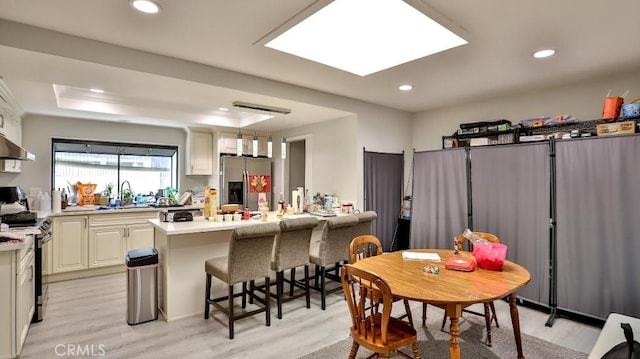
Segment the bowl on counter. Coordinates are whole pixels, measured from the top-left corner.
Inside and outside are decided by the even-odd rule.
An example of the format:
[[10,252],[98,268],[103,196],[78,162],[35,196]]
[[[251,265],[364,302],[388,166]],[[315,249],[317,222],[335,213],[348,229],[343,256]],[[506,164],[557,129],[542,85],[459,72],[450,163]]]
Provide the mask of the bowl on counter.
[[161,207],[167,207],[171,206],[171,199],[167,197],[161,197],[157,199],[156,206]]

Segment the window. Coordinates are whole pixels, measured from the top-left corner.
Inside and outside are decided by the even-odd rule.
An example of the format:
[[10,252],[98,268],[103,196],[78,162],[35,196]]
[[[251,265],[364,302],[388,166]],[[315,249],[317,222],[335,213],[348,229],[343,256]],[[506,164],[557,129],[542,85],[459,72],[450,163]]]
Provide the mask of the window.
[[163,146],[147,144],[118,143],[61,139],[52,139],[52,177],[53,188],[69,188],[78,182],[96,184],[95,193],[104,193],[108,186],[112,187],[112,198],[119,197],[120,185],[125,181],[129,182],[134,195],[139,194],[146,195],[155,194],[159,189],[163,189],[168,187],[177,188],[177,146]]

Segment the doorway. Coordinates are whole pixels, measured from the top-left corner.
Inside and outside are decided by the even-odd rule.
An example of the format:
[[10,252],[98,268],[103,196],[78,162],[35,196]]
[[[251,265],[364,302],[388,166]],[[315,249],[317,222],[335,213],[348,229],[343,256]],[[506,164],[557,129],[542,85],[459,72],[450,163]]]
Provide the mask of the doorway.
[[288,194],[290,194],[299,187],[305,187],[306,159],[306,140],[302,140],[294,141],[289,143],[289,190]]

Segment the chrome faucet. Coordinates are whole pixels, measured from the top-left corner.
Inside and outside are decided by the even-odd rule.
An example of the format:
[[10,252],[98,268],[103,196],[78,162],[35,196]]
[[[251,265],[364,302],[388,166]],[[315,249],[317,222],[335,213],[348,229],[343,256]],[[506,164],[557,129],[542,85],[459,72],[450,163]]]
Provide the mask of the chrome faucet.
[[122,182],[120,188],[120,205],[123,206],[124,206],[124,186],[126,182],[129,192],[129,193],[133,194],[131,188],[130,184],[128,180],[126,180]]

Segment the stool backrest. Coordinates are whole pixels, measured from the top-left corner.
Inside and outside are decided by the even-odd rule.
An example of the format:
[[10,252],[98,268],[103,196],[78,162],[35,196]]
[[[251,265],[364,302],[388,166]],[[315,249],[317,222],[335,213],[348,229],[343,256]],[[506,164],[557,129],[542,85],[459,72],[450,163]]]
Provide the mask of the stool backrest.
[[367,211],[365,212],[357,213],[354,215],[358,218],[358,222],[354,228],[354,234],[353,232],[354,237],[367,234],[372,234],[372,223],[377,217],[377,213],[374,211]]
[[313,230],[318,224],[318,219],[314,217],[299,218],[282,220],[279,224],[280,232],[276,237],[274,243],[271,264],[271,269],[275,271],[280,271],[303,265],[309,263],[309,254],[310,242]]
[[280,231],[280,226],[276,223],[267,223],[263,224],[248,225],[235,228],[232,232],[229,247],[228,263],[229,283],[233,284],[247,281],[262,277],[268,277],[270,274],[270,262],[273,245],[276,236]]
[[323,265],[332,264],[341,261],[349,260],[349,247],[350,243],[353,238],[353,231],[354,227],[358,222],[356,215],[347,215],[338,217],[327,219],[323,227],[319,250],[319,255]]

